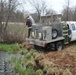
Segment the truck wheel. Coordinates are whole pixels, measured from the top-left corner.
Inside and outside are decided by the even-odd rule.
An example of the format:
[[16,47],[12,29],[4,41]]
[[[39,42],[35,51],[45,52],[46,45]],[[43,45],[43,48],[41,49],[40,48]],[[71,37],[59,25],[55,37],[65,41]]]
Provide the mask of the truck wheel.
[[53,29],[52,32],[52,39],[58,38],[57,37],[58,35],[58,31],[55,29]]
[[64,47],[63,41],[58,41],[60,42],[57,42],[55,46],[55,50],[58,50],[59,51],[63,49]]

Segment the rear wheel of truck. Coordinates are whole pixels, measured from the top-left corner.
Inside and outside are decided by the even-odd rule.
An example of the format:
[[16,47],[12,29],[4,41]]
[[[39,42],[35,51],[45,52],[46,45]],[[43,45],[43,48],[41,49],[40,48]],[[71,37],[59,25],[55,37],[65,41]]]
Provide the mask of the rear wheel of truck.
[[55,50],[58,50],[59,51],[63,49],[64,47],[63,41],[58,41],[60,42],[56,42],[55,46]]

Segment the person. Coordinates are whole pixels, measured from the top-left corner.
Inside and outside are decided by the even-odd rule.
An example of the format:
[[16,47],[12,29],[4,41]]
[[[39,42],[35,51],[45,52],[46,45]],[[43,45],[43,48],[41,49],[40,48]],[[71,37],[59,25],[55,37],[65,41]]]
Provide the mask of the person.
[[28,37],[29,39],[32,29],[32,25],[35,23],[33,19],[29,14],[26,18],[26,24],[28,27]]

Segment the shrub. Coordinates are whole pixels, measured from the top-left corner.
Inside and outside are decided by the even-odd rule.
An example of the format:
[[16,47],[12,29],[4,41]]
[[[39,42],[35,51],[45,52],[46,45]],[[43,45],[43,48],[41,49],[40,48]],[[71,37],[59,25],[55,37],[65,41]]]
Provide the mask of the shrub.
[[49,68],[47,71],[46,75],[55,75],[55,70],[53,68]]
[[23,36],[21,36],[23,35],[16,32],[12,32],[8,31],[6,32],[5,32],[4,36],[5,36],[4,38],[4,42],[7,43],[21,43],[25,40]]
[[57,69],[56,68],[55,75],[63,75],[63,70],[61,69]]
[[42,70],[44,67],[44,62],[40,61],[39,61],[38,65]]
[[25,72],[27,73],[24,75],[35,75],[35,71],[30,65],[28,68],[27,67]]
[[43,75],[43,71],[40,69],[36,71],[36,75]]
[[28,60],[29,59],[31,58],[31,55],[29,51],[25,56]]
[[63,75],[74,75],[69,71],[71,70],[68,69],[64,70]]
[[26,64],[27,69],[30,65],[33,69],[35,65],[35,62],[31,60],[28,60],[26,63]]
[[49,68],[47,65],[46,65],[43,70],[44,73],[46,74],[46,73]]
[[4,42],[9,43],[22,43],[25,39],[27,36],[27,26],[26,28],[24,24],[14,24],[16,23],[8,25],[7,29],[5,33],[3,33],[3,38]]

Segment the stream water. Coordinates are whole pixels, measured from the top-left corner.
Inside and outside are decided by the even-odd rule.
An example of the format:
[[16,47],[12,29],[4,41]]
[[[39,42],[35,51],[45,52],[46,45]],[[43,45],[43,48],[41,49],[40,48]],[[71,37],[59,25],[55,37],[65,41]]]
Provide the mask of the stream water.
[[7,62],[12,56],[20,57],[20,55],[18,54],[9,54],[5,52],[1,51],[0,52],[0,75],[20,75],[18,74],[17,74],[13,71],[12,66],[12,65]]

